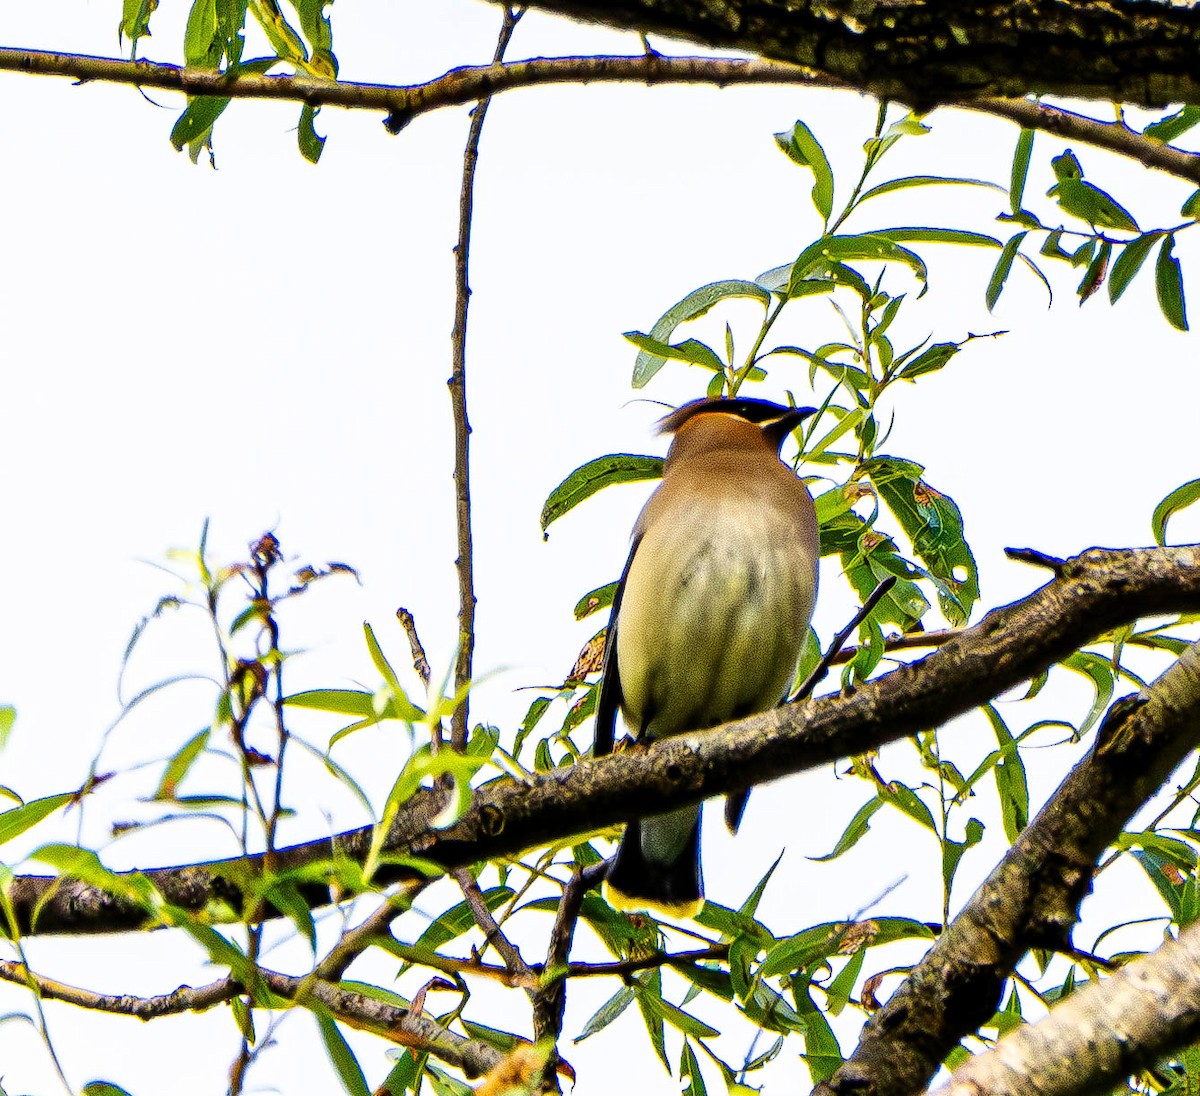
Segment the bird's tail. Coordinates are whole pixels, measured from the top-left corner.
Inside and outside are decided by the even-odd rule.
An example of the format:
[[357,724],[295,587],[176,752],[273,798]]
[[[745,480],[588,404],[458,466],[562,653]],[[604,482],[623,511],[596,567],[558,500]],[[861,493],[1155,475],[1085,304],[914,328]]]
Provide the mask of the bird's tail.
[[694,917],[703,905],[703,890],[700,857],[700,809],[698,805],[661,815],[647,817],[629,822],[615,856],[609,867],[603,890],[606,900],[616,908],[629,911],[650,910],[677,918]]

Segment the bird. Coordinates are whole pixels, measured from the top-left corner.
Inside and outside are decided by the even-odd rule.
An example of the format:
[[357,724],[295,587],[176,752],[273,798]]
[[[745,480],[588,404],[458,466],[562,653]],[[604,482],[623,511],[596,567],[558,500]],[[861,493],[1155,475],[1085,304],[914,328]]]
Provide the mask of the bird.
[[[628,560],[614,594],[604,654],[593,753],[600,757],[613,749],[618,711],[638,743],[709,728],[772,708],[786,699],[796,673],[817,596],[819,545],[815,506],[805,485],[779,455],[784,440],[816,409],[788,407],[753,398],[704,398],[684,404],[659,422],[658,431],[672,436],[660,483],[635,521]],[[602,892],[613,907],[683,918],[696,916],[704,902],[700,850],[700,804],[629,820],[607,873]],[[748,788],[728,796],[725,821],[735,833],[749,794]]]

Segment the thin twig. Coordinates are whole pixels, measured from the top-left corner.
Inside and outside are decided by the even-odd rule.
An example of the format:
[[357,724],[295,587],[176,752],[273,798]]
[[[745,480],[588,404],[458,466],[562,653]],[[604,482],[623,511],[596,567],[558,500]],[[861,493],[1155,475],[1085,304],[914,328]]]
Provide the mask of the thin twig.
[[565,978],[568,970],[567,963],[574,932],[586,893],[603,879],[608,867],[607,863],[598,863],[575,871],[564,889],[552,929],[544,967],[543,983],[533,996],[534,1042],[549,1039],[556,1042],[561,1033],[566,1000]]
[[1059,574],[1065,565],[1066,561],[1060,558],[1046,554],[1032,548],[1005,548],[1004,553],[1010,559],[1051,570],[1055,575]]
[[[494,947],[503,960],[510,974],[516,979],[524,979],[531,974],[530,969],[518,950],[508,939],[488,908],[478,884],[467,869],[461,867],[451,873],[461,890],[477,925],[484,932],[485,944]],[[531,982],[526,987],[532,996]]]
[[[456,563],[459,591],[459,632],[455,676],[455,693],[462,697],[451,719],[451,746],[460,753],[466,749],[469,724],[469,701],[464,691],[471,681],[475,635],[475,596],[471,517],[469,451],[470,427],[467,410],[466,365],[466,341],[470,292],[468,276],[475,176],[481,133],[491,99],[488,95],[481,98],[473,111],[464,153],[459,208],[458,236],[454,254],[456,298],[455,317],[451,335],[452,371],[448,384],[453,410],[455,449],[454,479],[456,500],[457,558]],[[506,6],[492,64],[499,66],[521,13]]]
[[329,981],[338,981],[353,962],[364,951],[385,936],[394,920],[411,908],[413,893],[397,893],[386,896],[383,904],[358,926],[346,932],[342,936],[313,972],[316,977]]
[[414,670],[424,686],[428,687],[431,679],[431,671],[424,648],[419,637],[413,615],[408,609],[402,607],[397,609],[396,616],[407,637],[410,647]]
[[836,634],[827,652],[800,688],[787,702],[796,703],[807,698],[828,673],[831,665],[848,638],[896,583],[896,576],[889,576],[878,584],[846,626]]

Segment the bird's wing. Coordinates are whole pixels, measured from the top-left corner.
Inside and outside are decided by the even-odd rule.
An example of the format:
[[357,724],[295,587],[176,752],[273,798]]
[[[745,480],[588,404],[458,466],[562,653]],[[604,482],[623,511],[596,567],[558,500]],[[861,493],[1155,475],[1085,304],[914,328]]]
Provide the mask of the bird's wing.
[[616,718],[623,701],[617,654],[617,631],[619,614],[629,571],[641,539],[639,534],[632,546],[613,599],[606,637],[599,699],[597,704],[593,752],[595,758],[611,753],[614,747]]

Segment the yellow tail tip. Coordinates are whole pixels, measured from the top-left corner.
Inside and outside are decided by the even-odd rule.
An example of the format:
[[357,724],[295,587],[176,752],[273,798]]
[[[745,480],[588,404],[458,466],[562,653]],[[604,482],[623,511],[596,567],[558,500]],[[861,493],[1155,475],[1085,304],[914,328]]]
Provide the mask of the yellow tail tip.
[[614,908],[627,913],[647,912],[671,918],[684,920],[695,918],[703,907],[704,901],[702,896],[690,901],[680,902],[658,901],[643,897],[629,895],[617,889],[607,879],[602,882],[601,893],[606,902]]

